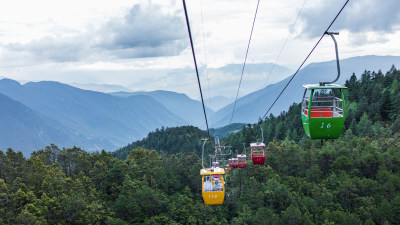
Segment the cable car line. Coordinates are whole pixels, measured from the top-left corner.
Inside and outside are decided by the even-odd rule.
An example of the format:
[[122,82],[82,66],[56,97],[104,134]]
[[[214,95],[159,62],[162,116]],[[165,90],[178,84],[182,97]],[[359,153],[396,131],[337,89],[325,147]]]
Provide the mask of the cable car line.
[[246,63],[249,49],[252,36],[252,35],[254,28],[256,18],[258,10],[260,0],[258,0],[256,9],[254,17],[251,31],[246,52],[245,58],[242,69],[241,76],[239,83],[238,89],[237,92],[233,109],[230,121],[230,126],[232,123],[232,122],[236,105],[238,97],[239,91],[240,89],[243,76]]
[[292,76],[280,93],[277,97],[264,115],[261,119],[263,120],[268,114],[272,108],[291,82],[308,59],[315,49],[319,44],[324,36],[326,35],[328,31],[341,13],[350,0],[347,0],[342,7],[330,24],[324,32],[320,38],[314,46],[310,52],[301,64],[297,70]]
[[182,0],[184,8],[185,15],[187,27],[192,51],[193,59],[194,61],[197,78],[200,94],[202,102],[203,110],[206,124],[208,136],[210,137],[210,135],[208,123],[205,107],[202,91],[201,86],[198,69],[196,60],[194,48],[192,38],[189,22],[189,20],[186,7],[185,0]]
[[278,55],[276,59],[274,64],[272,66],[271,70],[270,70],[267,78],[267,82],[275,67],[284,49],[285,48],[288,41],[294,29],[295,25],[296,24],[299,17],[300,16],[303,9],[307,0],[304,0],[304,1],[300,10],[293,24],[285,41],[281,49],[280,50]]
[[[259,123],[261,134],[261,142],[250,143],[250,150],[251,156],[250,154],[253,164],[254,165],[261,165],[265,163],[266,157],[266,152],[265,148],[263,132],[262,125],[262,120],[260,120]],[[274,63],[269,72],[267,77],[266,84],[267,85],[268,80],[278,61],[293,31],[298,19],[299,18],[304,7],[307,1],[308,0],[304,0],[302,5],[292,26],[287,37],[276,58]],[[259,97],[260,93],[259,91],[258,96],[256,99],[260,98]],[[256,105],[253,105],[253,109],[250,111],[253,111],[255,106]]]
[[[288,41],[293,31],[298,19],[300,16],[305,5],[307,1],[308,0],[304,0],[304,1],[294,22],[285,41],[278,54],[273,65],[272,66],[269,72],[265,83],[265,87],[264,88],[266,87],[269,79],[284,49],[285,48]],[[253,112],[255,107],[255,104],[253,104],[252,110],[249,112]],[[261,92],[259,92],[256,99],[258,99],[260,95]],[[249,114],[248,118],[250,116]]]
[[[210,91],[209,78],[208,64],[207,55],[205,39],[204,29],[203,14],[202,5],[202,1],[200,1],[201,16],[202,28],[203,39],[204,53],[206,69],[207,80],[208,98],[210,106],[210,107],[212,110],[211,97]],[[212,111],[210,114],[211,120],[211,128],[214,127],[213,115]]]

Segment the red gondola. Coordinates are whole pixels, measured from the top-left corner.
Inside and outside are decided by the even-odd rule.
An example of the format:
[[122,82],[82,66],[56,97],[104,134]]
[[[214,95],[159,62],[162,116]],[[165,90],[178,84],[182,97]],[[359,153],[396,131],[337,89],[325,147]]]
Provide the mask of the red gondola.
[[252,160],[254,165],[259,164],[264,164],[265,162],[265,144],[263,143],[252,143],[250,144],[251,150],[251,154]]
[[232,158],[232,168],[238,168],[238,158]]
[[237,155],[238,161],[238,167],[241,168],[245,168],[246,166],[246,155],[244,154],[242,155]]

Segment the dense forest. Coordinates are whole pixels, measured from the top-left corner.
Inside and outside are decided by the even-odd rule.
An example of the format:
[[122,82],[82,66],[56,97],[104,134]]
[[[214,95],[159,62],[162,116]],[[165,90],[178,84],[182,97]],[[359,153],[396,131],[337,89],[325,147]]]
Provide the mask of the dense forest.
[[[134,142],[112,153],[113,156],[123,160],[127,158],[133,148],[134,149],[140,147],[148,149],[153,149],[162,155],[167,154],[174,154],[188,152],[193,152],[198,155],[201,155],[202,145],[201,138],[207,138],[208,136],[207,132],[203,131],[196,127],[192,126],[184,126],[180,127],[166,128],[157,129],[153,132],[150,132],[147,137],[139,141]],[[208,142],[206,147],[211,148],[210,142]]]
[[210,128],[209,130],[211,135],[215,137],[224,138],[228,136],[232,133],[234,133],[239,131],[243,128],[245,124],[241,123],[232,123],[232,124],[219,128]]
[[[198,156],[201,146],[201,140],[208,134],[192,127],[162,129],[152,133],[140,143],[133,143],[117,153],[89,153],[77,147],[64,149],[51,145],[35,152],[28,158],[11,149],[0,151],[0,224],[214,224],[398,224],[400,220],[400,71],[393,67],[387,74],[365,71],[358,80],[354,74],[346,83],[347,114],[345,126],[341,138],[322,142],[305,137],[300,118],[300,106],[296,104],[276,117],[272,115],[259,124],[246,125],[242,130],[223,139],[224,143],[242,150],[243,144],[261,140],[259,125],[263,126],[267,155],[266,165],[254,166],[249,162],[245,169],[234,169],[227,175],[225,203],[220,206],[205,206],[201,196],[201,178],[199,174],[202,159]],[[207,146],[207,151],[211,154],[212,146]]]
[[[193,126],[183,126],[181,127],[177,127],[156,129],[154,132],[150,132],[147,137],[119,149],[112,153],[113,156],[123,160],[127,158],[133,148],[134,149],[140,147],[155,150],[161,154],[174,154],[186,152],[193,152],[201,156],[202,143],[201,138],[209,138],[207,132]],[[245,124],[235,123],[224,127],[216,129],[214,128],[210,129],[210,136],[217,136],[221,138],[228,136],[230,133],[240,131]],[[206,148],[211,148],[211,142],[206,142]]]

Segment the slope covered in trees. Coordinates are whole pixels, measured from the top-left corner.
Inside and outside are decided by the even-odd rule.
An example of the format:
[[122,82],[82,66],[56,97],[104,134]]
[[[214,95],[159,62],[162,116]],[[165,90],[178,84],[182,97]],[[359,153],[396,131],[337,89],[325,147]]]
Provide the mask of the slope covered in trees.
[[223,127],[217,128],[210,128],[209,130],[211,135],[215,137],[217,136],[218,137],[221,139],[227,137],[229,134],[234,133],[239,131],[243,128],[245,124],[241,123],[233,123],[231,124]]
[[60,150],[53,146],[36,152],[28,159],[10,149],[4,153],[0,151],[0,190],[0,224],[125,224],[140,223],[150,224],[161,223],[194,224],[324,224],[376,224],[395,223],[400,220],[400,155],[399,150],[400,136],[397,132],[393,137],[367,138],[357,137],[351,134],[335,142],[329,142],[321,146],[319,142],[309,140],[300,145],[290,140],[270,142],[267,151],[267,165],[261,166],[249,165],[246,169],[233,171],[228,175],[226,199],[223,206],[205,206],[201,198],[200,159],[196,154],[188,152],[176,155],[159,155],[155,150],[136,149],[131,152],[127,160],[120,160],[105,152],[90,154],[78,148]]
[[[79,148],[59,149],[53,145],[33,153],[30,158],[25,158],[22,154],[11,149],[0,151],[0,224],[226,224],[397,224],[400,219],[400,130],[399,111],[395,104],[399,96],[399,71],[392,69],[377,82],[380,73],[364,73],[360,80],[347,81],[347,85],[354,84],[347,94],[349,101],[347,124],[341,137],[324,143],[304,137],[294,119],[298,105],[293,105],[288,112],[276,117],[269,117],[263,124],[266,131],[271,123],[275,132],[266,137],[268,141],[266,165],[254,166],[249,163],[247,169],[235,169],[228,174],[225,203],[220,206],[204,206],[201,196],[200,158],[195,152],[175,150],[160,150],[155,146],[145,147],[157,150],[147,150],[137,146],[131,146],[127,159],[121,160],[104,151],[90,154]],[[225,139],[226,144],[237,140],[238,145],[243,140],[256,141],[260,134],[257,126],[247,126],[243,130]],[[362,96],[368,96],[366,108],[361,102]],[[203,133],[196,136],[194,142],[207,135]],[[382,99],[388,99],[389,107],[383,106]],[[277,132],[279,124],[283,130]],[[190,132],[188,127],[181,129]],[[390,98],[385,97],[387,90]],[[381,115],[386,111],[388,116]]]
[[[132,149],[140,147],[148,149],[155,149],[157,152],[165,154],[174,154],[186,152],[193,152],[197,154],[197,155],[201,155],[202,143],[201,138],[207,138],[208,136],[207,132],[203,131],[196,127],[192,126],[183,126],[181,127],[165,128],[157,129],[153,132],[150,132],[147,137],[139,141],[134,142],[112,153],[116,157],[120,159],[126,159]],[[211,147],[210,142],[208,142],[206,147]]]

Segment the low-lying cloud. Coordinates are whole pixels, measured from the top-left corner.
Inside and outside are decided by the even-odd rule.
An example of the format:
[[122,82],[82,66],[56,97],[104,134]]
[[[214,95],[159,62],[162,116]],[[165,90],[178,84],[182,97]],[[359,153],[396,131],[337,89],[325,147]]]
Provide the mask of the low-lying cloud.
[[8,50],[15,53],[18,52],[22,52],[26,53],[28,57],[32,57],[38,61],[45,61],[68,62],[79,61],[80,57],[87,49],[85,48],[87,40],[81,37],[67,38],[56,38],[49,36],[47,36],[37,40],[34,40],[27,44],[16,43],[10,44],[6,46]]

